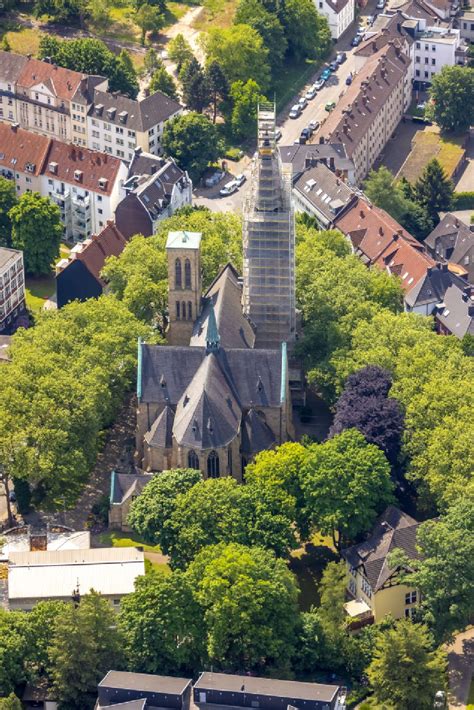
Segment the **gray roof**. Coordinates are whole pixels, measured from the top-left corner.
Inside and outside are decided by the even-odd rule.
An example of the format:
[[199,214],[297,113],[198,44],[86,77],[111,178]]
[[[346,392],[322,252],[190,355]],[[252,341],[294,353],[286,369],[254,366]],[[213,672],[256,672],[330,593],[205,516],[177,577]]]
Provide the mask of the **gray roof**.
[[176,164],[173,159],[168,159],[166,163],[155,173],[143,181],[139,181],[134,191],[143,206],[149,213],[152,219],[156,219],[161,212],[169,204],[174,186],[183,178],[188,179],[185,172],[180,169]]
[[302,700],[331,702],[339,691],[339,686],[314,683],[283,680],[211,672],[203,672],[193,687],[195,691],[208,689],[226,691],[234,693],[251,694],[282,698],[290,700]]
[[304,198],[312,204],[331,223],[342,210],[349,206],[356,196],[352,189],[341,179],[336,176],[326,165],[321,162],[314,167],[308,169],[303,172],[294,184],[294,189]]
[[[143,99],[139,100],[132,99],[122,95],[96,90],[94,92],[94,103],[89,110],[89,114],[119,126],[123,126],[129,129],[141,132],[146,131],[158,124],[165,121],[182,110],[182,106],[175,100],[158,91]],[[115,108],[114,117],[110,117],[107,111]]]
[[128,701],[111,705],[97,705],[98,710],[106,710],[106,708],[112,710],[144,710],[146,706],[147,702],[147,698],[140,698],[140,699]]
[[450,213],[446,213],[442,219],[432,232],[425,238],[425,243],[435,258],[441,249],[446,249],[453,248],[453,252],[449,258],[449,260],[455,263],[460,264],[468,251],[474,247],[474,234],[466,224]]
[[141,673],[137,673],[111,670],[106,675],[99,683],[99,687],[103,687],[115,689],[121,689],[178,695],[181,695],[191,683],[190,679],[175,677]]
[[5,247],[0,247],[0,269],[3,269],[9,266],[9,262],[13,262],[18,256],[18,255],[22,253],[20,250],[13,249]]
[[236,269],[229,263],[222,270],[211,285],[205,295],[201,312],[194,325],[193,334],[189,345],[196,346],[205,346],[208,321],[211,308],[213,306],[220,338],[220,345],[225,348],[254,348],[255,334],[254,327],[242,311],[242,287]]
[[111,484],[110,503],[122,503],[132,495],[139,495],[142,491],[145,485],[151,480],[152,476],[151,474],[118,474],[114,471],[111,478]]
[[428,267],[426,271],[426,275],[417,282],[413,289],[408,292],[405,297],[405,301],[412,307],[439,302],[443,300],[446,290],[453,284],[457,285],[461,290],[467,285],[463,279],[449,270],[447,264],[437,264],[433,267]]
[[380,517],[370,537],[365,541],[342,551],[342,555],[352,567],[357,568],[362,566],[373,591],[377,592],[396,570],[389,567],[388,558],[391,552],[398,548],[403,550],[407,555],[409,559],[419,559],[420,555],[416,547],[416,535],[419,523],[404,512],[393,506],[389,506]]
[[255,454],[261,451],[272,448],[275,443],[275,437],[272,431],[263,418],[262,414],[252,408],[245,416],[242,423],[242,440],[241,444],[242,452],[250,455]]
[[331,160],[334,160],[334,169],[344,170],[348,171],[354,168],[352,161],[348,158],[343,143],[318,143],[316,144],[298,144],[280,147],[280,156],[283,163],[292,163],[293,175],[296,176],[312,163],[319,161],[326,162],[330,168]]
[[28,60],[26,56],[4,51],[0,51],[0,76],[3,81],[14,84],[17,80],[24,66]]
[[171,448],[172,444],[174,413],[172,409],[167,405],[156,419],[149,431],[146,434],[144,438],[147,444],[151,446],[167,448]]
[[474,298],[464,291],[454,284],[448,287],[444,295],[443,303],[438,306],[435,312],[436,318],[442,325],[454,335],[460,338],[467,334],[474,335]]

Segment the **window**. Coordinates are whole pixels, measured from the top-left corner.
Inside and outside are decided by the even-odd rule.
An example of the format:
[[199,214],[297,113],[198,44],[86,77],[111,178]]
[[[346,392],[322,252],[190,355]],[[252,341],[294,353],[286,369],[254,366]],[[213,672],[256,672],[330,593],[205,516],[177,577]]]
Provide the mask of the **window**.
[[98,214],[102,215],[103,214],[103,210],[102,209],[98,209]]
[[179,319],[180,319],[180,303],[178,300],[176,303],[176,318]]
[[421,62],[421,58],[418,56],[417,55],[415,59],[416,63],[420,63]]
[[181,261],[178,257],[175,261],[175,289],[181,289],[182,287],[182,270]]
[[228,472],[231,473],[232,473],[232,450],[230,446],[228,449]]
[[124,129],[120,127],[116,127],[116,133],[121,134],[123,134],[124,130]]
[[219,457],[216,451],[211,451],[208,456],[207,463],[207,473],[209,477],[214,478],[219,477],[219,468],[220,470],[219,461]]
[[425,64],[428,64],[429,62],[429,58],[427,57],[425,57]]
[[420,70],[417,69],[415,72],[415,74],[418,78],[420,75]]
[[187,289],[191,289],[191,267],[190,260],[186,257],[185,264],[185,288]]
[[99,195],[98,194],[97,199],[100,203],[102,201],[102,197],[103,196]]
[[417,591],[413,591],[405,594],[405,604],[407,605],[411,604],[416,603],[417,599]]
[[191,320],[192,320],[192,305],[191,301],[188,301],[188,305],[187,303],[188,309],[188,319]]
[[413,608],[406,608],[405,611],[405,618],[412,618],[415,612],[415,609]]
[[200,466],[199,465],[199,459],[197,455],[194,450],[191,450],[188,454],[188,467],[192,469],[199,470]]
[[436,65],[436,58],[432,58],[431,63],[432,65]]
[[186,320],[186,304],[183,300],[181,307],[182,311],[182,319],[185,320]]
[[425,78],[429,78],[429,73],[430,72],[426,71],[424,73]]
[[432,51],[436,51],[436,46],[434,45],[432,45],[431,48]]
[[416,49],[421,49],[421,45],[418,41],[416,44]]

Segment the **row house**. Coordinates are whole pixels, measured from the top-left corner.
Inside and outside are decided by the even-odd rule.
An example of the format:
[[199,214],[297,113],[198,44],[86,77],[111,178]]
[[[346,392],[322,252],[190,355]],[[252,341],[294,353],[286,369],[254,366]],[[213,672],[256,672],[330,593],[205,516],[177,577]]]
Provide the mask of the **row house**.
[[314,3],[319,13],[327,19],[333,40],[338,40],[354,21],[355,15],[355,0],[314,0]]
[[450,269],[467,279],[470,284],[474,284],[474,226],[470,227],[452,213],[446,213],[439,223],[426,238],[424,243],[433,258],[439,261],[448,262]]
[[319,143],[343,143],[347,156],[353,161],[356,181],[358,184],[365,178],[394,132],[403,115],[411,103],[412,66],[409,56],[404,53],[402,41],[391,39],[380,50],[375,49],[335,108],[323,124],[319,132]]
[[129,162],[137,145],[147,152],[158,154],[161,149],[161,137],[165,122],[182,112],[182,105],[158,91],[138,101],[108,91],[108,80],[100,76],[89,75],[60,67],[46,59],[40,60],[2,51],[0,55],[0,121],[17,123],[23,128],[44,136],[58,139],[64,142],[72,142],[81,147],[100,151]]
[[18,250],[0,247],[0,334],[10,334],[16,327],[17,318],[25,312],[25,286],[23,256],[23,252]]
[[94,233],[98,233],[113,216],[116,208],[124,194],[122,187],[127,175],[126,165],[116,158],[26,131],[14,124],[10,125],[0,123],[0,174],[15,182],[17,194],[21,195],[26,191],[37,192],[52,199],[59,207],[65,231],[65,238],[77,242],[89,237]]

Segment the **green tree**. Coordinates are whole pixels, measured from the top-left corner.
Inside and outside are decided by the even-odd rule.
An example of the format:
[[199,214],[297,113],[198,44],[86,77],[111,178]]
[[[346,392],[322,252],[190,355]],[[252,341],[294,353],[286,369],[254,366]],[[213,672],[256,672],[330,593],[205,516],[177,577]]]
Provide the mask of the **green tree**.
[[447,177],[445,172],[438,160],[434,157],[425,167],[420,177],[414,185],[414,191],[417,202],[425,208],[430,218],[436,225],[439,221],[439,211],[448,211],[451,209],[454,190],[454,186],[451,180]]
[[137,672],[175,674],[179,672],[191,672],[198,666],[201,649],[202,613],[194,598],[188,581],[182,573],[176,572],[169,574],[155,571],[137,579],[135,591],[123,599],[119,619],[119,627],[125,640],[125,650],[128,668]]
[[159,544],[165,554],[169,553],[169,542],[165,525],[171,517],[176,505],[176,501],[179,496],[193,488],[201,479],[201,472],[193,469],[172,469],[155,475],[144,488],[141,495],[132,502],[128,518],[128,523],[133,530],[153,545]]
[[440,650],[432,650],[432,640],[425,625],[414,624],[409,620],[402,620],[392,629],[388,629],[379,637],[376,648],[375,657],[368,669],[369,680],[379,702],[389,702],[398,710],[430,710],[433,706],[435,693],[445,687],[445,673],[446,661],[444,652]]
[[168,55],[171,60],[176,63],[178,75],[184,65],[194,57],[191,47],[180,32],[171,40],[167,46]]
[[207,107],[210,101],[210,93],[205,74],[200,64],[194,56],[183,67],[180,73],[180,78],[182,86],[183,95],[183,99],[188,109],[202,113],[203,109]]
[[471,486],[464,491],[464,495],[440,519],[428,521],[421,524],[417,533],[417,544],[423,558],[409,564],[415,571],[406,575],[407,583],[416,587],[421,593],[421,610],[424,619],[433,631],[436,639],[442,641],[450,637],[455,630],[464,628],[471,620],[474,603],[474,486],[471,482]]
[[8,180],[0,175],[0,246],[8,247],[11,243],[11,233],[12,229],[11,220],[9,214],[10,210],[17,204],[17,200],[14,181]]
[[303,486],[306,496],[307,506],[312,512],[313,524],[324,534],[331,534],[335,545],[339,549],[348,541],[371,528],[377,516],[392,499],[393,486],[390,479],[390,468],[386,457],[378,447],[367,443],[362,434],[354,429],[349,429],[322,444],[316,444],[309,447],[309,453],[304,465]]
[[25,632],[28,647],[28,651],[24,661],[24,666],[28,677],[31,682],[44,682],[45,678],[49,680],[51,670],[48,652],[55,632],[56,621],[64,609],[64,602],[47,600],[38,603],[25,616],[26,627]]
[[465,130],[474,123],[474,69],[469,67],[451,66],[445,66],[434,76],[430,89],[431,100],[428,109],[429,113],[443,130],[456,132]]
[[244,24],[249,26],[256,30],[262,38],[265,46],[268,50],[269,54],[269,61],[273,74],[281,67],[287,48],[287,43],[283,27],[277,15],[266,9],[264,5],[258,0],[240,0],[236,13],[234,21],[237,24]]
[[136,12],[134,18],[136,23],[141,30],[141,43],[144,47],[147,32],[155,32],[161,29],[165,24],[164,16],[160,8],[146,3],[143,3]]
[[32,12],[38,17],[46,13],[53,20],[58,23],[83,24],[83,20],[86,9],[85,0],[35,0]]
[[204,639],[209,663],[215,664],[220,667],[242,671],[267,667],[283,668],[287,665],[294,648],[297,613],[296,601],[298,592],[294,577],[283,560],[276,559],[273,554],[260,548],[250,548],[235,544],[221,544],[205,548],[189,566],[186,575],[204,617]]
[[110,22],[111,17],[109,7],[108,0],[89,0],[89,1],[86,7],[87,14],[88,14],[94,27],[98,29],[104,29]]
[[282,22],[288,44],[288,50],[297,60],[323,58],[327,55],[332,45],[330,29],[326,18],[318,13],[312,0],[286,0],[282,17]]
[[186,208],[178,211],[173,217],[161,221],[156,236],[146,238],[139,236],[134,237],[127,245],[119,257],[111,257],[107,260],[103,273],[113,294],[122,301],[137,318],[146,322],[152,322],[156,327],[163,328],[167,306],[167,264],[165,248],[168,231],[185,229],[202,233],[201,253],[203,289],[207,288],[215,277],[220,268],[229,261],[240,268],[242,260],[241,220],[236,214],[211,212],[206,209]]
[[182,115],[166,123],[163,131],[162,146],[166,154],[174,157],[181,168],[187,170],[192,180],[197,181],[209,164],[217,159],[221,150],[219,136],[215,127],[207,117],[195,112],[191,112],[186,115]]
[[28,645],[24,628],[22,616],[21,612],[7,612],[2,608],[0,611],[0,696],[6,696],[12,693],[15,687],[26,680],[26,676],[23,661],[28,651]]
[[132,98],[136,97],[138,93],[138,83],[135,71],[131,71],[129,67],[125,67],[122,61],[100,40],[87,38],[68,40],[61,40],[52,35],[46,34],[41,37],[38,56],[41,60],[48,56],[56,64],[75,71],[104,76],[109,78],[109,91],[118,91]]
[[231,126],[233,135],[238,139],[241,139],[255,136],[257,128],[257,108],[259,103],[267,100],[262,94],[258,85],[255,81],[249,79],[245,84],[241,81],[234,82],[231,87],[230,94],[232,102]]
[[[1,41],[0,46],[1,50],[6,52],[10,52],[11,50],[11,46],[9,42],[8,38],[6,34],[4,34]],[[2,7],[0,10],[3,13],[7,11],[5,6],[9,5],[14,6],[14,1],[10,2],[10,0],[6,1],[8,2],[3,2]]]
[[41,197],[39,193],[26,192],[20,198],[15,206],[11,208],[8,214],[12,224],[12,246],[17,249],[21,249],[24,253],[25,270],[29,273],[36,275],[49,274],[54,261],[58,258],[60,241],[63,233],[63,228],[61,223],[59,207],[47,197]]
[[270,82],[269,53],[259,33],[254,28],[244,25],[234,25],[227,29],[213,28],[203,37],[202,42],[208,63],[214,61],[218,62],[230,85],[238,80],[245,83],[250,79],[254,80],[263,91],[267,90]]
[[22,710],[22,704],[18,697],[12,692],[8,697],[4,698],[0,698],[0,710]]
[[122,639],[117,629],[115,613],[108,601],[92,591],[83,597],[78,606],[70,604],[66,605],[57,619],[54,634],[49,651],[54,692],[62,708],[81,709],[88,706],[88,698],[92,704],[97,692],[97,684],[111,668],[120,668],[122,661]]
[[213,61],[206,67],[205,76],[206,81],[210,96],[210,100],[213,111],[213,123],[215,123],[219,106],[227,101],[229,96],[229,86],[226,78],[220,66],[217,62]]
[[163,67],[163,62],[158,56],[156,51],[153,47],[149,47],[145,53],[144,62],[144,66],[147,72],[151,74],[157,69]]
[[151,93],[158,91],[160,91],[167,96],[176,100],[178,99],[176,83],[164,66],[160,66],[152,74],[149,87]]

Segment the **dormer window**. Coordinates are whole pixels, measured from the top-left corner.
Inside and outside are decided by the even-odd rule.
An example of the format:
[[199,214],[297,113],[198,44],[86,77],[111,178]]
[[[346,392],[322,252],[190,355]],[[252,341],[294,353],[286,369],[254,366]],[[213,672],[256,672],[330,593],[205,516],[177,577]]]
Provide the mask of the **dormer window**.
[[78,182],[82,182],[83,172],[80,170],[75,170],[74,173],[74,180]]
[[97,104],[95,107],[95,111],[96,115],[101,115],[104,108],[105,107],[101,104]]
[[51,173],[56,174],[57,174],[58,168],[58,163],[56,162],[50,162],[48,168]]
[[126,123],[128,117],[128,113],[127,111],[123,111],[119,113],[119,119],[121,123]]
[[115,107],[111,107],[111,108],[107,110],[107,114],[109,118],[110,119],[112,120],[115,116],[116,112],[116,108]]
[[107,188],[108,180],[105,178],[101,177],[98,181],[99,187],[104,190]]
[[34,173],[35,169],[35,164],[28,162],[25,165],[25,171],[32,173]]

